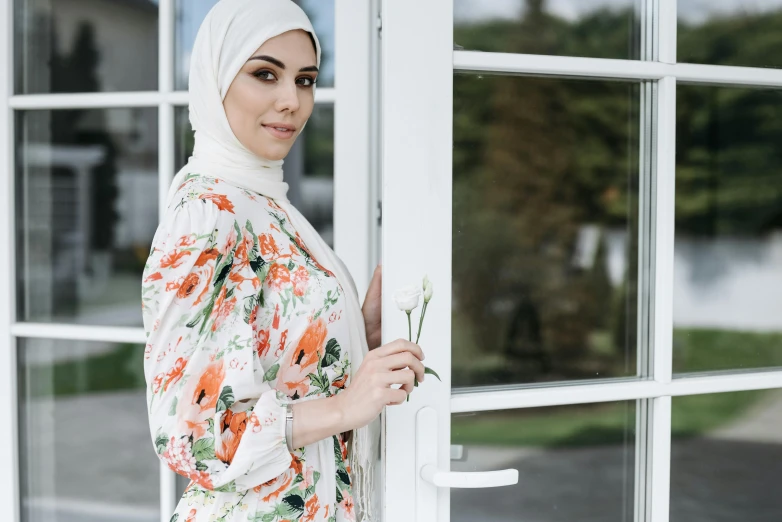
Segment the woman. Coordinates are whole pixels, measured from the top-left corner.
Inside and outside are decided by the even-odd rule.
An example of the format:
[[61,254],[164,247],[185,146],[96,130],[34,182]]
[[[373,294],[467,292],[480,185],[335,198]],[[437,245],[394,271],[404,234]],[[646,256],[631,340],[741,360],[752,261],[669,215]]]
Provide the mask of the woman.
[[145,366],[150,427],[158,456],[173,470],[191,480],[171,520],[182,522],[245,521],[324,521],[377,520],[373,507],[373,466],[377,458],[377,417],[384,406],[403,403],[417,380],[424,381],[423,354],[419,346],[401,339],[380,347],[380,268],[376,269],[362,308],[352,280],[344,265],[297,210],[287,201],[282,162],[311,114],[320,57],[320,45],[306,14],[290,0],[220,0],[203,21],[194,45],[190,74],[190,119],[195,132],[194,154],[175,178],[144,270],[142,292],[144,325],[147,335]]

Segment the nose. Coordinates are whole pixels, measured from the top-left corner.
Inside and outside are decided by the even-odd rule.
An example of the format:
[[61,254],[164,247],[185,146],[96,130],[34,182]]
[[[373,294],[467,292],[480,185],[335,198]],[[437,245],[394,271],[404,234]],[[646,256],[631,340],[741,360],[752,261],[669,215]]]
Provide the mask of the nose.
[[281,112],[287,110],[294,113],[300,107],[299,94],[299,90],[295,82],[280,82],[278,91],[277,110]]

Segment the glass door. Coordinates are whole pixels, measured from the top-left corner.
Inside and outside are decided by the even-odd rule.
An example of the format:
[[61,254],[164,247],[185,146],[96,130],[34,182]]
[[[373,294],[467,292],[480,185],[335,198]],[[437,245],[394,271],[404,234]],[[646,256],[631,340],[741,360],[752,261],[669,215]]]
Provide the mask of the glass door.
[[[0,159],[3,174],[0,273],[0,324],[5,335],[0,346],[0,405],[8,420],[0,431],[0,503],[5,520],[13,522],[168,522],[186,482],[157,461],[147,425],[143,361],[146,342],[141,319],[141,273],[170,181],[192,152],[193,138],[187,117],[189,56],[199,25],[216,0],[0,0]],[[312,21],[324,49],[315,108],[308,126],[284,162],[290,199],[345,260],[359,287],[365,290],[374,261],[374,204],[369,133],[355,131],[370,126],[370,26],[376,22],[367,4],[359,0],[297,0]]]
[[407,316],[395,307],[393,291],[429,276],[435,286],[419,343],[442,382],[429,375],[404,405],[386,408],[384,430],[384,521],[602,521],[771,520],[782,516],[782,501],[759,484],[780,472],[782,445],[782,308],[779,245],[782,222],[782,178],[776,146],[782,75],[772,55],[759,52],[779,29],[782,1],[752,10],[738,0],[713,9],[685,0],[563,1],[395,0],[382,5],[382,85],[384,342],[407,335]]

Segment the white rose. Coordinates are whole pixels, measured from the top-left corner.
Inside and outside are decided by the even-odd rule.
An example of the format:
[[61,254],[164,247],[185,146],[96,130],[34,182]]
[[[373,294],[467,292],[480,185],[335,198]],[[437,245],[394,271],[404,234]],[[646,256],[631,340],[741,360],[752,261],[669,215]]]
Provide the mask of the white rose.
[[423,294],[424,302],[427,303],[431,300],[433,293],[433,284],[426,275],[423,280]]
[[402,288],[395,292],[393,297],[396,304],[399,309],[406,312],[410,312],[418,306],[420,295],[421,297],[421,289],[413,284]]

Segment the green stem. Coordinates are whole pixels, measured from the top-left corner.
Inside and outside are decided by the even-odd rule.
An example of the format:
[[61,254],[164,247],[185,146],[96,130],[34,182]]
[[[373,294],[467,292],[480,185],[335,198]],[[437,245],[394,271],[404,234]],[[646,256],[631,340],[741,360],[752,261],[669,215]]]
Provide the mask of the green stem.
[[429,303],[425,302],[424,301],[420,318],[418,331],[417,336],[416,343],[417,345],[419,341],[422,328],[422,325],[426,309]]
[[408,320],[409,334],[409,338],[410,342],[412,340],[411,327],[411,311],[406,311],[407,316]]

